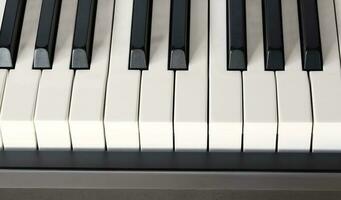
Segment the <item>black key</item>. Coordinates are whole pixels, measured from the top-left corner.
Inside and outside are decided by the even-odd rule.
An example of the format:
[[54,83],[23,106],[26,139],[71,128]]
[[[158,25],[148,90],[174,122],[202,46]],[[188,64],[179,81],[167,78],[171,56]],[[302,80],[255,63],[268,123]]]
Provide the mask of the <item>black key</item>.
[[97,0],[78,0],[75,28],[73,43],[72,56],[71,65],[71,69],[88,69],[90,68],[93,40],[94,31],[96,14]]
[[171,5],[171,12],[170,35],[170,42],[169,47],[170,45],[169,56],[169,70],[188,70],[189,56],[189,35],[190,13],[190,0],[172,0]]
[[133,10],[132,27],[131,33],[130,54],[130,60],[129,69],[143,70],[147,70],[149,61],[150,41],[151,26],[152,6],[152,0],[134,0]]
[[262,4],[263,10],[263,25],[264,43],[265,65],[265,70],[284,70],[285,63],[284,60],[284,51],[283,38],[282,17],[282,13],[281,0],[263,0]]
[[35,50],[33,66],[34,69],[51,69],[53,61],[56,39],[60,12],[61,6],[61,0],[43,0],[41,10],[37,35],[35,47]]
[[228,10],[227,18],[228,28],[228,58],[229,60],[227,68],[229,70],[247,70],[247,58],[246,35],[246,25],[245,4],[245,0],[228,0],[227,10]]
[[0,35],[0,68],[13,69],[15,66],[18,50],[19,43],[21,32],[26,4],[26,0],[7,0],[6,3],[3,18]]
[[303,70],[312,71],[319,71],[323,70],[323,60],[321,46],[321,41],[319,23],[318,13],[317,2],[316,0],[298,0],[299,18],[300,29],[301,51],[302,58]]

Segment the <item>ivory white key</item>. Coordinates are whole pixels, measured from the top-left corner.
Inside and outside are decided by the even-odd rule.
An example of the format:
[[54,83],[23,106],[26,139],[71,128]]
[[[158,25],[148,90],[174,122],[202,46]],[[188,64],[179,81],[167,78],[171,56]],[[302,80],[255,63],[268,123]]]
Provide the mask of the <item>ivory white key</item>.
[[312,128],[312,120],[311,101],[309,80],[307,72],[302,70],[299,28],[298,15],[297,0],[283,0],[282,5],[283,33],[285,57],[285,71],[276,71],[277,85],[278,113],[278,151],[310,151]]
[[[7,75],[8,71],[9,70],[0,70],[0,99],[2,99],[4,89]],[[1,27],[3,16],[4,11],[6,3],[6,0],[2,0],[1,2],[0,0],[0,30],[1,28]],[[3,146],[2,137],[0,133],[0,150],[2,150]],[[2,100],[1,102],[0,100],[0,108],[1,106]]]
[[240,151],[242,144],[242,77],[240,71],[226,71],[227,61],[227,32],[227,20],[226,15],[227,1],[221,0],[210,0],[210,22],[209,53],[209,82],[210,80],[209,89],[209,151]]
[[208,107],[207,103],[208,97],[208,55],[207,51],[208,47],[208,0],[196,0],[191,2],[190,27],[190,42],[189,69],[185,71],[176,71],[175,86],[174,118],[175,150],[178,151],[207,151],[207,146],[208,135],[207,132],[207,117]]
[[26,149],[35,150],[37,146],[36,141],[35,127],[33,121],[37,93],[41,71],[37,70],[32,70],[33,57],[35,45],[35,41],[38,25],[42,0],[30,0],[27,1],[20,41],[16,65],[14,70],[10,70],[8,74],[4,93],[0,120],[4,146],[5,149]]
[[167,69],[168,59],[169,28],[170,12],[170,0],[159,0],[153,2],[152,28],[151,35],[151,43],[149,69],[142,72],[141,81],[140,106],[139,124],[140,134],[141,150],[164,150],[169,151],[173,150],[173,125],[172,121],[173,117],[173,100],[174,72]]
[[137,70],[128,70],[129,58],[130,38],[132,14],[133,0],[116,0],[115,7],[112,40],[112,45],[110,58],[109,77],[108,75],[104,125],[105,123],[106,141],[108,150],[138,150],[140,145],[139,143],[138,114],[140,83],[140,76],[141,72]]
[[104,112],[105,94],[110,51],[110,45],[114,4],[114,0],[98,0],[96,22],[94,34],[94,41],[91,65],[89,70],[77,70],[75,74],[72,93],[69,119],[72,143],[74,150],[86,150],[90,149],[95,150],[101,150],[105,149],[105,142],[103,118]]
[[264,66],[264,57],[262,23],[262,0],[246,0],[246,12],[248,60],[248,70],[243,73],[243,90],[244,112],[244,147],[244,151],[275,151],[277,130],[277,113],[276,92],[276,88],[274,72],[270,71],[265,71]]
[[341,151],[341,108],[340,104],[341,100],[341,81],[340,60],[338,48],[337,32],[334,11],[334,5],[333,0],[318,0],[318,7],[320,27],[323,59],[323,71],[314,71],[310,72],[310,76],[312,96],[314,123],[313,130],[313,138],[312,151]]
[[74,28],[74,23],[70,23],[70,21],[75,21],[77,6],[77,0],[62,1],[61,12],[59,22],[53,66],[51,70],[43,70],[40,81],[38,92],[36,108],[34,121],[35,123],[38,145],[39,149],[71,149],[71,144],[68,119],[69,113],[71,93],[74,71],[69,69],[70,63],[72,44]]

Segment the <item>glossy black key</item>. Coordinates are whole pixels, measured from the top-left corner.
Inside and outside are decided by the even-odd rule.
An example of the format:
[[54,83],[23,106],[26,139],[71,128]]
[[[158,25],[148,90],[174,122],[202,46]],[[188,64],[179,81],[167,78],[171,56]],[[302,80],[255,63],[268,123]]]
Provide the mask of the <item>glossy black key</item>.
[[169,70],[188,70],[189,56],[189,35],[190,13],[190,0],[172,0],[171,5],[171,19],[170,28],[169,61]]
[[302,58],[303,70],[312,71],[319,71],[323,70],[323,60],[321,46],[321,38],[320,33],[318,13],[317,2],[316,0],[298,0],[299,18],[300,30],[301,50]]
[[263,0],[262,4],[263,10],[263,25],[264,43],[265,65],[265,70],[273,70],[275,71],[280,70],[284,70],[284,51],[283,38],[282,17],[282,13],[281,0]]
[[247,58],[246,35],[246,25],[245,4],[245,0],[228,0],[227,8],[228,12],[227,14],[228,32],[227,30],[228,38],[228,63],[227,70],[247,70]]
[[26,3],[26,0],[7,0],[6,3],[3,18],[0,35],[0,68],[13,69],[15,66],[17,56],[20,37],[23,21]]
[[61,0],[43,0],[41,10],[37,35],[35,47],[35,50],[33,66],[34,69],[51,69],[53,61],[56,39],[60,12],[61,6]]
[[129,69],[144,70],[148,69],[149,58],[150,44],[151,23],[152,9],[152,0],[134,0],[131,36],[130,49],[130,60]]
[[72,56],[71,65],[71,69],[89,69],[90,67],[92,51],[95,22],[97,6],[97,0],[79,0],[78,2],[76,18],[74,36],[73,43]]

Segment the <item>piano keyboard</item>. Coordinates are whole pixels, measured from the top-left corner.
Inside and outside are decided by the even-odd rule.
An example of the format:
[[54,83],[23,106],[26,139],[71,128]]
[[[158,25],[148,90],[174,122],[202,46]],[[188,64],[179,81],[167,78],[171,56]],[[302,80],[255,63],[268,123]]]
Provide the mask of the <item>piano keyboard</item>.
[[0,91],[1,107],[0,114],[0,150],[50,150],[139,151],[280,152],[341,152],[341,74],[339,39],[341,35],[341,1],[334,0],[153,0],[0,0]]

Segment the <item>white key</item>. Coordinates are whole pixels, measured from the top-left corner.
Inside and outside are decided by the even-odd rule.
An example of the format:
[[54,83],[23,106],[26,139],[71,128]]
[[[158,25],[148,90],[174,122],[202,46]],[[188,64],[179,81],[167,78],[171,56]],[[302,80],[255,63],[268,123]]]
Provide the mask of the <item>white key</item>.
[[285,71],[276,71],[277,85],[278,113],[278,151],[310,151],[312,127],[312,120],[311,101],[309,80],[307,72],[302,70],[302,66],[300,45],[297,0],[283,0],[282,5],[283,33],[285,56]]
[[158,0],[153,2],[152,29],[151,34],[150,57],[149,70],[142,72],[141,81],[140,106],[139,122],[140,134],[141,150],[166,150],[168,151],[173,150],[173,121],[173,100],[174,72],[169,70],[168,69],[168,54],[169,32],[170,8],[170,0]]
[[43,70],[39,85],[36,108],[34,121],[35,123],[38,145],[39,149],[71,149],[71,144],[68,119],[72,85],[74,71],[69,69],[73,37],[74,27],[74,23],[69,23],[75,21],[77,6],[77,0],[62,1],[61,12],[59,22],[53,66],[51,70]]
[[7,78],[4,94],[1,115],[1,128],[3,139],[5,149],[29,149],[33,150],[37,148],[35,129],[33,121],[37,92],[41,73],[41,70],[32,70],[32,66],[35,42],[42,0],[32,0],[27,1],[24,18],[18,54],[15,69],[10,71]]
[[243,89],[244,111],[244,151],[275,151],[277,130],[277,111],[275,77],[273,72],[264,70],[264,58],[262,24],[262,0],[246,0],[246,10],[248,53],[248,70],[243,73]]
[[112,37],[112,46],[111,51],[109,73],[107,87],[105,114],[104,122],[106,135],[107,149],[110,150],[118,149],[131,150],[139,150],[138,111],[139,102],[140,80],[140,76],[141,72],[137,70],[128,70],[131,25],[133,4],[133,0],[116,0],[115,4],[114,21]]
[[210,27],[209,66],[209,82],[210,80],[209,89],[209,151],[240,151],[242,143],[242,85],[242,79],[241,72],[237,71],[226,71],[227,61],[227,28],[226,7],[227,1],[223,0],[210,0]]
[[208,55],[207,51],[208,47],[208,0],[196,0],[191,2],[190,31],[190,46],[189,67],[188,71],[176,71],[175,87],[174,122],[175,146],[175,150],[180,151],[207,151],[207,117],[208,84],[208,68],[207,64],[208,60]]
[[111,35],[114,4],[114,0],[98,0],[97,9],[96,24],[94,34],[93,51],[91,65],[89,70],[79,70],[75,72],[71,101],[69,121],[73,148],[75,150],[86,150],[90,149],[95,150],[101,150],[105,149],[105,143],[103,117],[104,113],[105,93],[109,60]]
[[338,49],[338,43],[333,0],[318,0],[318,7],[321,38],[323,58],[323,71],[310,72],[310,76],[312,96],[314,123],[313,130],[313,140],[312,151],[341,151],[341,104],[340,106],[341,98],[341,81],[340,60]]
[[[4,89],[7,75],[8,71],[9,70],[0,70],[0,99],[2,99]],[[0,28],[1,30],[2,21],[5,7],[6,3],[6,0],[2,0],[1,2],[0,0]],[[2,137],[0,133],[0,151],[2,150],[3,146]],[[2,100],[1,102],[0,100],[0,108],[1,106]]]

